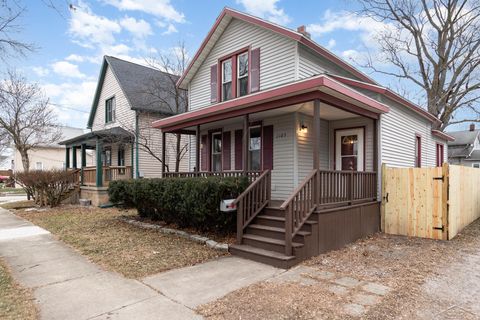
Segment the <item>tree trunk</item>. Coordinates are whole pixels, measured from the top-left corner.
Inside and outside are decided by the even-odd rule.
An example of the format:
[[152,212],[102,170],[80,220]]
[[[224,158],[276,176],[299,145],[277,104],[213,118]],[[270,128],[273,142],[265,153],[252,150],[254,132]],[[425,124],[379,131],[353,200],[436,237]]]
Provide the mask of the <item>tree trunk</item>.
[[179,172],[180,166],[181,156],[182,158],[181,151],[181,134],[176,134],[176,151],[175,168],[175,172]]
[[18,150],[21,156],[24,172],[29,172],[29,163],[30,165],[28,153],[27,151],[23,149],[20,149]]

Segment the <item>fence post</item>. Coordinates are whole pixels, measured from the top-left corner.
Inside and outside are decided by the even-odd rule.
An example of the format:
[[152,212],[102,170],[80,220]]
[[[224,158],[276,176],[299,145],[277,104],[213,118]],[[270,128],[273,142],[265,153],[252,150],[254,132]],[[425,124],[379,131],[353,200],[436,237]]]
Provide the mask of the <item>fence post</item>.
[[442,166],[442,174],[443,178],[442,189],[442,225],[444,229],[442,233],[442,240],[449,240],[449,184],[449,164],[445,162]]
[[[387,167],[385,163],[382,163],[381,170],[381,192],[380,196],[381,200],[381,209],[380,226],[381,230],[379,231],[385,232],[385,225],[386,205],[386,173]],[[377,189],[378,191],[378,186]]]

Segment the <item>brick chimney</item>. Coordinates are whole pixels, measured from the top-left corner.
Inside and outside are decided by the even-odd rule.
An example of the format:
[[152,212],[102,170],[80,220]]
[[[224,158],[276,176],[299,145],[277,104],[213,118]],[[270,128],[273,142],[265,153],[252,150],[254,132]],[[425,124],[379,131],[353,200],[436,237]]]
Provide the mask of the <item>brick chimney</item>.
[[298,32],[302,34],[306,37],[310,39],[311,37],[310,33],[307,32],[306,27],[305,25],[302,25],[297,28],[297,32]]
[[472,131],[475,131],[475,124],[473,123],[471,123],[469,128],[471,132]]

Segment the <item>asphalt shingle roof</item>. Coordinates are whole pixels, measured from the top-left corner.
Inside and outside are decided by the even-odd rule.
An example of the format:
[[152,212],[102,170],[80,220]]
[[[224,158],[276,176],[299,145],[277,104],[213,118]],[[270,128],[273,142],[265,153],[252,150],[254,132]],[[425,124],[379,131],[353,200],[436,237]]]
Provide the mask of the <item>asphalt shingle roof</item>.
[[448,132],[449,135],[455,138],[455,141],[449,142],[449,146],[473,144],[475,140],[478,136],[480,132],[480,130],[475,130],[471,131],[467,130],[467,131]]

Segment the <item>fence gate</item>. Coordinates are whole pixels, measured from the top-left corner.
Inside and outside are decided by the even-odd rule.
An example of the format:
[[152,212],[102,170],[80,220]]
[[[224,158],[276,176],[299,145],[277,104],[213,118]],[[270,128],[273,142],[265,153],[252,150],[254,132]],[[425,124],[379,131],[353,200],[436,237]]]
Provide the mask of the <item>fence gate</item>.
[[432,168],[390,168],[384,165],[382,168],[382,229],[385,233],[420,237],[436,239],[448,239],[447,230],[448,212],[447,208],[448,186],[448,166]]

